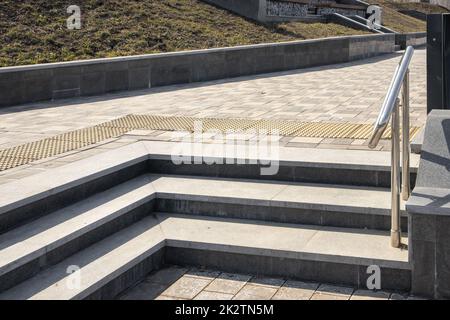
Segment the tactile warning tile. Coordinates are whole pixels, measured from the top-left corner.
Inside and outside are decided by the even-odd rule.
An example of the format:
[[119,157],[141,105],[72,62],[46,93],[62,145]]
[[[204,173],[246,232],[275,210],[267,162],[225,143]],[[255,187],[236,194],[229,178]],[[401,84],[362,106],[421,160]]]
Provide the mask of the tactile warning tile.
[[345,123],[338,123],[313,122],[300,125],[300,127],[297,131],[293,133],[294,136],[303,137],[308,137],[331,138],[352,138],[352,133],[361,127],[361,124]]
[[18,158],[34,160],[42,159],[63,153],[83,147],[89,144],[88,142],[70,141],[66,141],[56,140],[52,138],[41,140],[25,144],[12,148],[3,150],[0,154],[0,158]]
[[298,131],[301,126],[306,123],[293,121],[273,120],[260,120],[255,123],[246,129],[249,130],[254,129],[258,132],[262,133],[262,134],[266,133],[272,135],[277,134],[283,136],[289,136],[293,134]]
[[95,126],[87,128],[69,132],[53,137],[50,139],[65,141],[74,141],[92,144],[105,140],[110,138],[119,136],[133,129],[132,128]]
[[29,159],[21,158],[16,158],[6,157],[0,156],[0,171],[4,171],[5,170],[23,165],[24,165],[30,162],[30,160]]
[[[139,129],[172,131],[183,130],[192,132],[200,126],[203,132],[211,130],[218,130],[225,133],[229,131],[236,132],[250,130],[254,130],[262,134],[278,134],[282,136],[314,137],[325,138],[367,139],[372,135],[373,125],[369,124],[340,123],[308,122],[273,120],[267,119],[261,120],[214,118],[199,118],[180,116],[136,115],[128,115],[123,117],[91,127],[72,131],[57,135],[53,137],[20,145],[8,149],[0,150],[0,171],[6,170],[38,160],[54,156],[94,144],[111,138],[118,137],[129,131]],[[420,127],[411,127],[410,136],[412,140],[417,133]],[[389,126],[381,139],[390,139],[391,131]]]
[[162,130],[165,131],[176,131],[180,130],[187,131],[194,131],[194,123],[197,121],[201,121],[202,119],[187,117],[167,117],[163,118],[159,121],[151,123],[148,123],[143,127],[138,128],[141,129]]
[[360,125],[356,130],[352,132],[351,136],[355,139],[368,139],[371,135],[373,132],[374,126],[372,125],[367,124],[365,125]]
[[209,118],[204,120],[202,124],[203,131],[217,130],[226,133],[227,131],[232,132],[236,132],[245,130],[257,123],[258,120],[239,119],[217,118]]

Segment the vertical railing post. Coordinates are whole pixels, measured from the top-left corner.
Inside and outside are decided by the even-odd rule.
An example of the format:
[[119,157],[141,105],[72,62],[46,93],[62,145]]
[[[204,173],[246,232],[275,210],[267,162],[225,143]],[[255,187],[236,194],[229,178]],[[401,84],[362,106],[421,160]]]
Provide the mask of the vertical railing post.
[[391,170],[391,203],[392,206],[391,211],[391,246],[396,248],[400,247],[401,240],[400,223],[400,131],[399,99],[397,99],[393,110],[391,122]]
[[410,128],[409,107],[409,68],[406,72],[403,83],[402,98],[402,162],[402,196],[403,200],[408,200],[410,193],[410,137],[409,132]]

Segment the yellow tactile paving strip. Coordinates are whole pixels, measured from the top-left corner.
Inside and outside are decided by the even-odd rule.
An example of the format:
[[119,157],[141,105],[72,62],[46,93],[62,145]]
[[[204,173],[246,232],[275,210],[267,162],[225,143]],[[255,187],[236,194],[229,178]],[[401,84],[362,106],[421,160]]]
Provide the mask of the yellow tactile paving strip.
[[[305,137],[321,138],[368,139],[372,132],[373,126],[369,124],[341,123],[311,122],[268,120],[231,119],[221,118],[203,118],[147,115],[128,115],[123,117],[91,127],[68,132],[45,139],[24,144],[0,151],[0,171],[6,170],[38,160],[54,156],[100,142],[110,138],[118,137],[132,130],[138,130],[193,131],[201,126],[203,132],[212,130],[224,132],[232,130],[237,132],[254,130],[262,134],[278,134],[282,136]],[[410,134],[411,140],[420,128],[412,126]],[[383,139],[390,139],[390,128],[388,128],[383,136]]]

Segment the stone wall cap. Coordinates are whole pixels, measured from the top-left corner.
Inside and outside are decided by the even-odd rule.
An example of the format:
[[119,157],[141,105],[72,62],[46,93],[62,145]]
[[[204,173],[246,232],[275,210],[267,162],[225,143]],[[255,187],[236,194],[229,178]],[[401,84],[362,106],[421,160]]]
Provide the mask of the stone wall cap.
[[412,195],[406,204],[406,209],[409,214],[422,214],[429,215],[450,216],[450,189],[440,188],[420,187],[416,187],[413,192]]

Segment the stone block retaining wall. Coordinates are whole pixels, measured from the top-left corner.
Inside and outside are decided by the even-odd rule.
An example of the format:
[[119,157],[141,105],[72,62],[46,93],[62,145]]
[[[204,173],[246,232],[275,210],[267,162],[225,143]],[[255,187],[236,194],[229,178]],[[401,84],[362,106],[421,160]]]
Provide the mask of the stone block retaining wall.
[[156,54],[46,64],[0,68],[0,107],[4,107],[32,102],[81,96],[99,95],[111,92],[141,89],[160,86],[213,80],[303,68],[347,62],[393,52],[395,48],[395,36],[391,34],[352,36],[256,45]]

